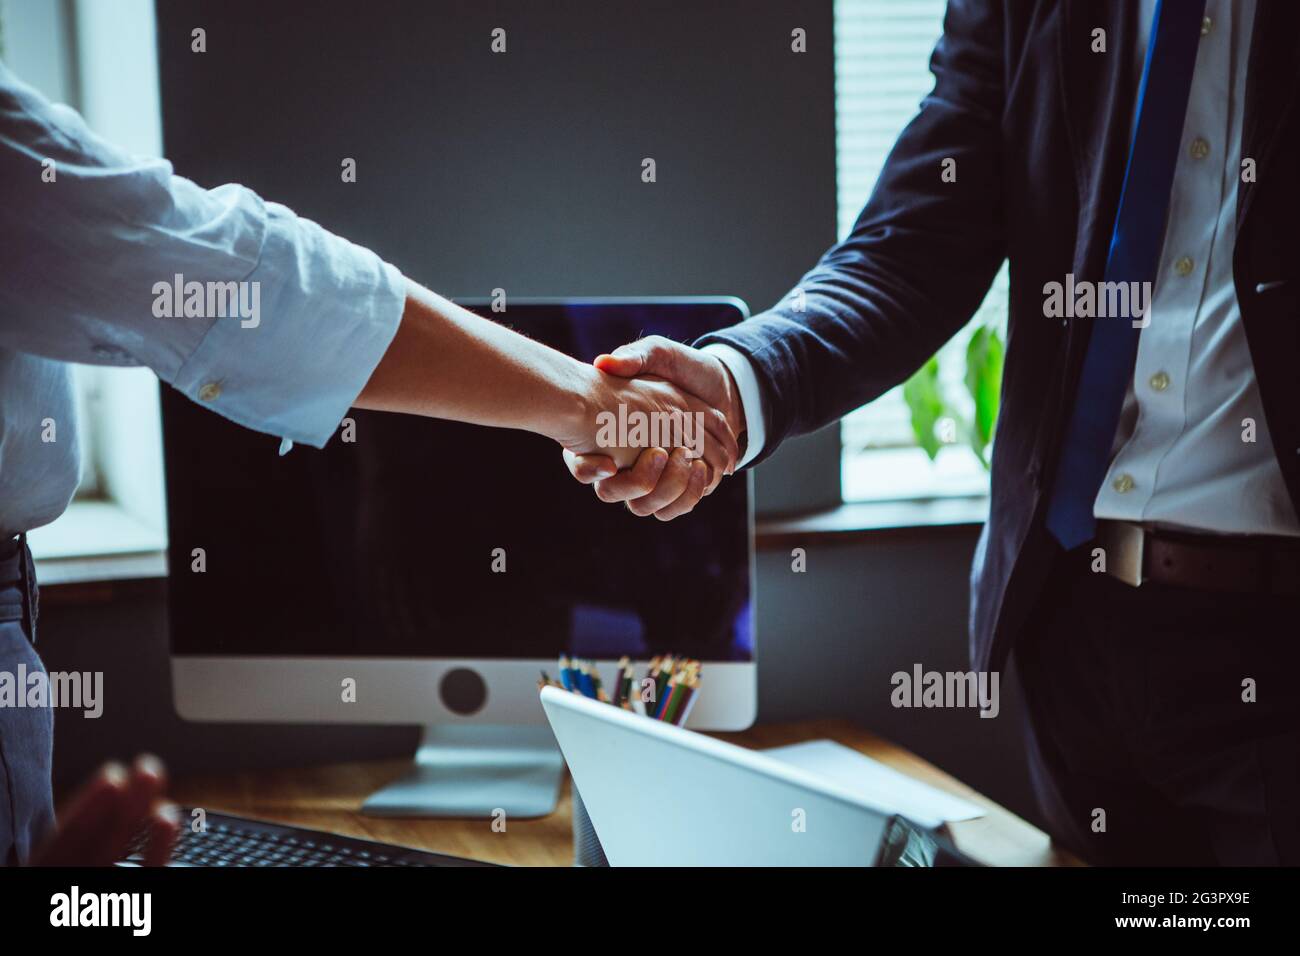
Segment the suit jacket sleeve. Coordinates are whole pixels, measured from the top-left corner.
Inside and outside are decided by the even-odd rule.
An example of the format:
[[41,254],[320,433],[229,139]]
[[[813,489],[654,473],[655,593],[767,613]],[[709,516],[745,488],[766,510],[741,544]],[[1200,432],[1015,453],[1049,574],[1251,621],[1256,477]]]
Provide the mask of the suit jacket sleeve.
[[[828,251],[790,294],[772,309],[730,328],[711,333],[695,344],[727,343],[751,359],[762,390],[767,439],[759,461],[787,437],[819,428],[904,381],[967,322],[982,301],[1005,256],[1000,125],[1004,92],[1002,5],[984,0],[949,0],[942,36],[930,59],[935,85],[892,149],[871,196],[849,236]],[[945,160],[955,160],[955,181],[944,181]]]

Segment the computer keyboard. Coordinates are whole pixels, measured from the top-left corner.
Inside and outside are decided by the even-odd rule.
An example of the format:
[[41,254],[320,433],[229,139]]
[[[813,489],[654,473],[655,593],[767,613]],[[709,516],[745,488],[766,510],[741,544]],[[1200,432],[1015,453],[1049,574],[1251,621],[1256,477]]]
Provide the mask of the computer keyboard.
[[[440,867],[489,866],[493,864],[311,830],[205,811],[205,828],[197,831],[188,826],[182,826],[169,865],[207,867]],[[132,846],[132,851],[120,865],[141,865],[142,836]],[[189,809],[182,810],[182,821],[194,819]]]

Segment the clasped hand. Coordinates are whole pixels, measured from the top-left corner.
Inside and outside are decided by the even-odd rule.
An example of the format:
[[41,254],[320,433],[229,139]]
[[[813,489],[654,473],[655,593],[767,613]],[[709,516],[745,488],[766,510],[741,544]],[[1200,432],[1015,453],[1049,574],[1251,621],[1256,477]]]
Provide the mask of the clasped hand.
[[605,502],[624,502],[631,513],[667,521],[690,512],[703,497],[713,492],[724,476],[733,472],[741,454],[739,441],[745,430],[743,407],[730,372],[717,356],[653,335],[598,357],[594,363],[609,394],[596,403],[611,411],[621,401],[634,410],[703,414],[705,437],[702,457],[686,446],[669,449],[663,446],[610,448],[594,446],[590,439],[564,443],[564,459],[572,475],[580,482],[593,485],[596,495]]

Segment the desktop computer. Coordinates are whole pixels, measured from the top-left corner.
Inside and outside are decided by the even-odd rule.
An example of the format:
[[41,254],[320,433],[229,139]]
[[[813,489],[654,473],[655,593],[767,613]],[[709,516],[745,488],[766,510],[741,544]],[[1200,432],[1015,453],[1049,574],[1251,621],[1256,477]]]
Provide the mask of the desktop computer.
[[[701,660],[704,689],[688,720],[693,729],[735,730],[752,724],[756,708],[751,479],[748,473],[725,481],[695,512],[669,523],[637,518],[571,479],[555,443],[532,434],[353,409],[324,450],[300,446],[280,455],[280,439],[241,428],[164,387],[162,401],[169,540],[169,607],[174,703],[181,717],[197,721],[420,724],[425,732],[410,774],[367,800],[365,812],[384,815],[489,816],[500,810],[517,817],[546,815],[555,807],[563,766],[537,695],[539,671],[553,673],[560,654],[596,660],[608,685],[621,656],[642,664],[668,652]],[[648,333],[685,341],[745,317],[745,304],[732,297],[650,300],[531,300],[494,314],[486,301],[464,305],[585,361]]]

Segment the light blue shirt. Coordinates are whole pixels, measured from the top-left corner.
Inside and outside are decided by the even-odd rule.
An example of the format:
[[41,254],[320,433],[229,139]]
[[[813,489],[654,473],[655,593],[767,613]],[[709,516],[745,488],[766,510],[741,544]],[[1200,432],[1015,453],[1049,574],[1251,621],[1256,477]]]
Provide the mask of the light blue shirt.
[[13,534],[49,523],[65,509],[76,487],[80,470],[69,362],[148,367],[183,394],[243,426],[321,448],[368,380],[396,332],[405,303],[406,281],[398,270],[375,255],[241,186],[230,184],[207,190],[174,173],[168,161],[131,156],[92,133],[75,110],[49,103],[0,64],[0,533]]

